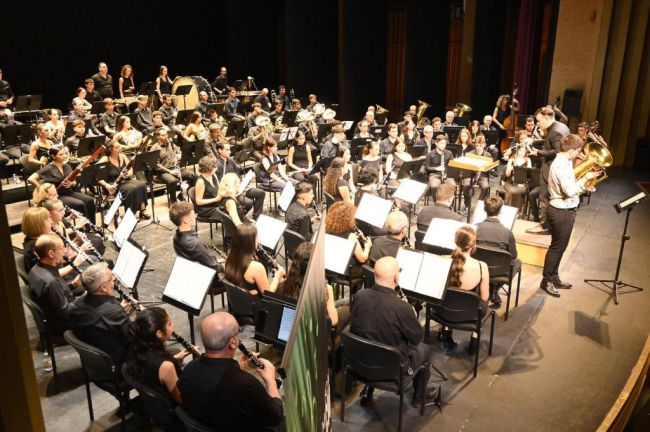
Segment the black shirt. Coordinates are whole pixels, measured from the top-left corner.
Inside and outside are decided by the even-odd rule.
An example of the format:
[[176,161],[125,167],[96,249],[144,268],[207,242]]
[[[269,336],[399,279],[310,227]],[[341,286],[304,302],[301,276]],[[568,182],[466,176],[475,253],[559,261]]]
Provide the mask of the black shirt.
[[144,109],[137,108],[134,112],[136,115],[136,122],[138,127],[142,132],[146,132],[150,133],[154,131],[154,127],[152,117],[152,113],[150,109],[145,107]]
[[14,97],[14,95],[9,83],[8,82],[4,80],[0,80],[0,101],[4,102],[8,100],[9,99]]
[[444,164],[445,168],[448,167],[449,162],[453,157],[453,153],[449,150],[445,149],[442,155],[436,150],[432,150],[427,154],[425,162],[425,168],[427,173],[431,174],[435,173],[437,174],[441,174],[441,172],[436,170],[441,164],[441,158],[445,157],[444,158]]
[[37,263],[29,272],[28,278],[30,291],[32,298],[42,309],[48,321],[50,328],[55,334],[60,335],[65,331],[72,328],[72,323],[69,316],[69,312],[74,296],[64,279],[60,277],[59,273],[57,268],[41,263]]
[[178,384],[184,408],[189,414],[221,431],[263,431],[267,428],[279,425],[283,418],[284,413],[282,400],[269,396],[262,383],[250,374],[241,370],[238,363],[234,359],[218,358],[208,358],[203,356],[188,363]]
[[159,109],[159,110],[162,114],[162,119],[164,124],[171,126],[175,123],[176,114],[177,112],[176,108],[172,106],[162,105]]
[[447,205],[439,203],[435,203],[434,205],[423,207],[418,215],[417,222],[417,226],[418,230],[423,231],[427,230],[433,218],[454,220],[459,221],[463,220],[462,216],[456,213]]
[[[68,175],[72,172],[72,168],[67,164],[63,164],[63,174],[59,170],[57,166],[51,163],[41,168],[37,173],[41,183],[47,182],[52,184],[58,187]],[[62,188],[57,192],[63,196],[68,195],[75,190],[72,188]]]
[[130,321],[126,312],[115,297],[108,295],[86,295],[76,299],[70,312],[70,316],[74,324],[74,333],[79,339],[104,351],[109,355],[119,371],[125,359],[128,346],[127,334]]
[[295,200],[288,208],[285,217],[287,224],[287,228],[291,230],[299,233],[308,240],[310,240],[313,233],[311,218],[307,209],[303,204]]
[[413,309],[409,304],[401,300],[394,289],[375,284],[370,288],[358,291],[352,304],[350,331],[355,334],[399,349],[405,359],[408,355],[408,349],[419,344],[423,339],[423,329],[417,319]]
[[193,230],[182,232],[177,230],[177,231],[173,239],[173,246],[176,254],[191,261],[197,262],[208,267],[219,270],[220,265],[218,262],[219,255],[204,242],[203,240],[199,239],[198,234]]
[[383,257],[388,256],[396,257],[399,250],[402,245],[401,241],[391,236],[388,235],[374,239],[369,253],[369,260],[372,266],[378,260]]
[[113,98],[112,75],[107,74],[105,78],[98,73],[97,73],[91,77],[95,83],[95,90],[100,94],[102,98]]
[[[226,174],[230,173],[234,173],[240,176],[241,174],[241,169],[239,165],[231,158],[225,160],[217,155],[217,166],[215,174],[219,180]],[[215,152],[216,148],[211,151]]]
[[476,226],[476,240],[477,244],[482,245],[493,246],[506,251],[510,252],[513,259],[517,258],[517,250],[515,237],[511,230],[502,225],[497,217],[488,217],[487,219]]
[[112,113],[105,112],[101,114],[100,119],[100,126],[106,133],[107,128],[111,129],[113,134],[115,133],[117,123],[119,116],[115,111]]
[[219,94],[223,94],[223,92],[227,87],[227,77],[224,77],[220,75],[218,76],[217,76],[212,84],[213,88],[219,91]]

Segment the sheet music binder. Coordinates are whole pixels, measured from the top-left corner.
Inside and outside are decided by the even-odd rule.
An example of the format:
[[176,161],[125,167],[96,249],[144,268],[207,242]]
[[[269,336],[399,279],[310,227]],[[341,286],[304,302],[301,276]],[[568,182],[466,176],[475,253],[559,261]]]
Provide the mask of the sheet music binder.
[[449,276],[452,260],[450,256],[441,256],[428,253],[401,248],[398,251],[396,258],[399,263],[402,270],[400,274],[399,285],[408,295],[428,301],[432,300],[438,301],[443,299]]
[[208,290],[211,285],[216,274],[216,270],[177,256],[162,295],[163,301],[185,311],[191,315],[198,316],[202,308]]

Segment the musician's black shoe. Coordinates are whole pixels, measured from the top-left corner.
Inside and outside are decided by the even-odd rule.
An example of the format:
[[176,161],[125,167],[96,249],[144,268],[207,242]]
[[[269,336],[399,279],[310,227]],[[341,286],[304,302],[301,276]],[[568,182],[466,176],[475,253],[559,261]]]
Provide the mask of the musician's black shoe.
[[501,306],[502,302],[498,292],[498,288],[494,288],[490,293],[490,298],[489,300],[490,304],[489,306],[494,309],[499,309]]
[[561,280],[557,279],[558,280],[553,281],[553,285],[558,289],[570,289],[572,288],[572,284],[563,282]]
[[443,345],[446,350],[452,350],[457,346],[457,342],[454,341],[452,335],[452,331],[450,330],[442,330],[441,333],[441,338]]
[[467,351],[469,355],[474,355],[479,346],[477,338],[473,337],[471,337],[470,341],[467,348]]
[[372,400],[372,396],[374,391],[374,387],[365,386],[364,387],[360,394],[360,405],[363,407],[367,406]]
[[140,211],[139,219],[142,220],[149,220],[151,219],[151,215],[147,214],[142,211]]
[[542,281],[541,288],[545,291],[550,295],[556,297],[560,297],[560,293],[557,290],[553,283],[549,281]]

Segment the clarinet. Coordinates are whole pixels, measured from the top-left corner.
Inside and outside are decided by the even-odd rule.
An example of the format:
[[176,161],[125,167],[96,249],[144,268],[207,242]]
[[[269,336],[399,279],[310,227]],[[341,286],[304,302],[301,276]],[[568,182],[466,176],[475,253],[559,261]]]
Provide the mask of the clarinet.
[[64,210],[74,217],[82,222],[84,226],[88,228],[91,231],[104,237],[105,235],[104,230],[100,227],[94,224],[80,212],[74,209],[64,205]]
[[198,349],[195,345],[193,345],[177,333],[175,332],[176,331],[172,332],[172,338],[173,336],[182,347],[190,351],[194,358],[199,357],[200,357],[201,354]]
[[[83,242],[81,243],[87,243],[88,246],[92,255],[96,257],[100,261],[104,260],[101,253],[93,246],[86,235],[75,227],[73,223],[69,225],[75,235]],[[65,222],[63,226],[66,226]]]
[[408,303],[408,299],[399,285],[397,285],[395,289],[395,291],[402,301]]
[[264,369],[264,364],[249,350],[248,350],[242,342],[239,342],[238,348],[255,366],[256,368],[260,369]]
[[316,217],[321,218],[321,213],[318,208],[318,207],[314,201],[312,201],[311,206],[316,216]]
[[227,260],[227,254],[224,253],[224,252],[217,248],[217,246],[213,244],[207,243],[207,246],[211,249],[215,251],[219,256],[225,260],[226,258]]
[[51,231],[56,234],[63,241],[65,245],[73,249],[79,256],[83,257],[85,261],[92,265],[94,263],[87,254],[86,254],[73,242],[69,240],[66,236],[61,234],[54,230]]
[[404,246],[407,249],[413,249],[410,239],[408,236],[405,236],[403,240]]
[[358,227],[355,227],[355,234],[357,237],[357,239],[362,249],[365,248],[366,242],[367,242],[367,238],[363,233]]
[[119,282],[117,280],[114,286],[114,290],[118,293],[120,297],[127,301],[131,306],[132,308],[138,312],[139,312],[145,309],[140,302],[132,296],[119,286]]
[[82,272],[82,270],[75,264],[73,260],[72,260],[66,256],[64,256],[64,260],[68,266],[69,265],[79,276]]
[[263,248],[259,243],[255,254],[258,259],[264,262],[262,263],[271,267],[271,273],[272,277],[275,276],[276,271],[279,270],[279,266],[273,257],[270,256]]

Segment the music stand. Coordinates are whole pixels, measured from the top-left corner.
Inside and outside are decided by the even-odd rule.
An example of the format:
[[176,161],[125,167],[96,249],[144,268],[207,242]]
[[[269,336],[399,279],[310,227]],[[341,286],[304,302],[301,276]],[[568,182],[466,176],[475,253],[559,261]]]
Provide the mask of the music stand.
[[584,282],[589,284],[598,288],[594,283],[599,283],[605,286],[610,293],[610,297],[613,296],[615,304],[618,305],[619,288],[630,288],[634,291],[620,292],[622,294],[640,291],[644,291],[644,288],[628,284],[619,279],[625,243],[630,237],[627,232],[630,214],[633,208],[638,204],[648,198],[648,195],[643,191],[618,203],[613,205],[617,213],[621,213],[625,209],[626,215],[617,264],[616,271],[614,278],[610,280],[602,279],[584,279]]
[[408,147],[406,151],[414,158],[418,158],[423,155],[427,150],[427,146],[414,145],[409,147]]
[[424,162],[424,159],[414,159],[416,160],[407,161],[403,162],[397,175],[398,180],[406,178],[410,178],[416,175],[420,170]]
[[202,157],[203,153],[204,142],[202,141],[191,142],[183,141],[181,145],[181,159],[179,163],[181,167],[185,168],[189,165],[193,166],[198,163],[198,160]]
[[455,143],[460,132],[464,127],[462,126],[444,126],[443,131],[448,134],[448,145],[452,143]]
[[289,127],[291,127],[295,125],[296,115],[297,117],[298,111],[296,110],[288,110],[283,113],[283,123],[287,125]]
[[363,151],[365,147],[366,146],[352,146],[350,149],[351,161],[354,162],[358,162],[362,159],[363,155]]
[[178,125],[187,125],[188,122],[190,117],[194,110],[189,109],[191,110],[181,110],[177,111],[176,121],[175,124]]
[[[457,196],[456,211],[460,211],[462,189],[462,183],[464,179],[470,179],[470,183],[469,187],[472,188],[476,182],[477,172],[463,168],[450,166],[447,166],[447,178],[452,178],[456,181],[457,189]],[[469,200],[470,205],[467,210],[467,223],[471,222],[470,221],[471,211],[471,200]]]
[[194,85],[190,84],[188,85],[182,85],[178,87],[177,88],[175,94],[177,96],[182,96],[183,98],[183,107],[185,111],[187,108],[186,101],[186,97],[191,91]]
[[455,120],[454,120],[458,125],[459,126],[467,128],[469,128],[470,118],[468,117],[455,117]]
[[155,87],[154,82],[150,81],[144,81],[146,82],[142,82],[139,91],[139,95],[142,95],[153,96],[155,91]]
[[17,96],[15,106],[15,111],[35,111],[40,110],[42,102],[43,95],[24,95],[20,96]]
[[152,224],[155,224],[169,231],[172,229],[161,224],[155,215],[155,209],[153,185],[153,179],[154,171],[157,167],[160,156],[160,150],[156,150],[143,153],[136,154],[134,162],[134,172],[143,171],[149,188],[152,213],[152,218],[151,222],[138,228],[138,229],[143,228]]
[[499,141],[499,131],[495,130],[482,130],[478,132],[482,134],[485,136],[486,142],[486,147],[492,145],[497,145],[498,147]]
[[[149,256],[149,252],[132,239],[128,239],[123,242],[113,268],[112,272],[119,284],[126,288],[131,289],[133,297],[136,299],[139,297],[137,287],[138,282],[144,268],[146,262]],[[157,302],[146,302],[149,303],[159,303]]]
[[350,148],[357,147],[363,147],[368,143],[373,141],[373,139],[369,137],[365,138],[355,138],[351,140],[350,144]]
[[98,115],[104,113],[105,111],[105,105],[103,101],[96,101],[92,103],[92,107],[90,113]]
[[370,132],[374,137],[377,141],[385,139],[388,135],[388,131],[386,126],[371,126],[370,128]]
[[214,277],[217,273],[216,270],[186,259],[181,257],[176,257],[170,275],[163,292],[162,299],[165,302],[187,312],[189,322],[190,334],[190,339],[193,345],[195,342],[195,337],[193,321],[195,316],[199,315],[203,306],[208,289],[212,286]]
[[105,143],[106,138],[103,134],[98,136],[86,137],[80,138],[79,143],[77,150],[77,157],[83,157],[92,155],[97,149],[99,147]]
[[462,156],[462,145],[453,143],[448,143],[445,148],[447,150],[451,151],[454,157],[458,157]]
[[213,104],[215,110],[219,116],[224,117],[225,115],[225,103],[219,102],[215,103],[217,104]]
[[327,137],[330,132],[332,128],[332,124],[319,124],[318,127],[317,141],[320,142],[325,138]]
[[233,136],[239,138],[242,136],[245,123],[246,122],[242,120],[238,120],[232,119],[228,124],[227,130],[226,133],[226,137],[230,137]]

